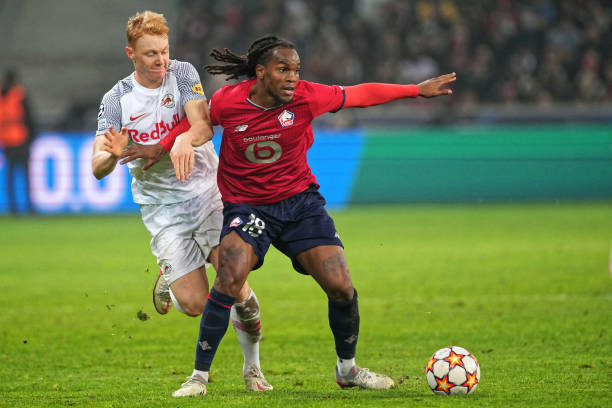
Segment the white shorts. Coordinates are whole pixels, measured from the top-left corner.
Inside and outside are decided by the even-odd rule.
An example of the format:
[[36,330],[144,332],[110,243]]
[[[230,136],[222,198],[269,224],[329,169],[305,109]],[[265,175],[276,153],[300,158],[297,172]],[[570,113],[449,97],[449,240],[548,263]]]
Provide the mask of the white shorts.
[[150,245],[152,252],[156,257],[159,266],[170,284],[179,278],[206,264],[212,248],[219,244],[220,234],[223,218],[223,207],[219,191],[215,184],[214,188],[187,201],[171,204],[141,204],[140,208],[143,221],[152,238]]

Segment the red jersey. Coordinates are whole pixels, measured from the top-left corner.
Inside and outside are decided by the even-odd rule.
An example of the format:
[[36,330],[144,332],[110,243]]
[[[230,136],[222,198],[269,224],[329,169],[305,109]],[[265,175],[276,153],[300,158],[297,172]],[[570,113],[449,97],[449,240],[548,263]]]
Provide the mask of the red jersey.
[[297,84],[292,102],[273,108],[262,107],[249,100],[249,93],[257,79],[252,79],[223,87],[214,93],[210,101],[210,114],[213,125],[221,125],[223,130],[217,179],[223,202],[240,203],[247,203],[256,205],[276,203],[305,190],[312,185],[319,186],[307,162],[307,152],[314,140],[311,121],[325,112],[335,112],[342,108],[345,100],[344,88],[336,85],[330,86],[300,80]]

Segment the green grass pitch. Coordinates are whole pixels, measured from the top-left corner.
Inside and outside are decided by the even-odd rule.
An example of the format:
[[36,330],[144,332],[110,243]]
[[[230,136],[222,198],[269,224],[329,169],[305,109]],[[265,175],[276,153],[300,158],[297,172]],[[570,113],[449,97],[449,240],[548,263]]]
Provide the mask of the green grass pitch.
[[[288,260],[272,249],[261,269],[253,272],[249,280],[261,302],[264,339],[261,344],[262,367],[276,390],[264,394],[246,393],[241,376],[242,357],[233,331],[230,327],[214,362],[208,397],[176,401],[170,395],[191,372],[199,321],[173,312],[165,316],[156,315],[151,303],[151,288],[158,270],[148,247],[149,237],[138,215],[91,217],[44,217],[0,218],[0,305],[0,407],[57,407],[76,406],[119,407],[292,407],[297,406],[354,407],[595,407],[612,406],[612,279],[608,270],[612,230],[612,206],[608,203],[495,205],[433,205],[358,207],[332,213],[344,243],[353,279],[360,296],[361,329],[357,358],[358,364],[391,375],[400,385],[389,391],[342,390],[334,383],[335,352],[327,320],[327,299],[313,280],[293,272]],[[427,388],[423,369],[432,352],[447,345],[462,345],[478,357],[482,371],[481,383],[471,396],[437,397]]]

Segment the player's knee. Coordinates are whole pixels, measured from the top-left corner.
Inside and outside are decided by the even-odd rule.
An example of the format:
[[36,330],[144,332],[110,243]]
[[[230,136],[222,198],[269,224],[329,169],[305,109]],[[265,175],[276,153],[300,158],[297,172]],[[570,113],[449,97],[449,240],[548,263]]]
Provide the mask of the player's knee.
[[234,275],[230,273],[220,273],[217,280],[215,284],[215,288],[222,293],[239,299],[240,292],[242,285],[241,281]]
[[248,272],[244,267],[245,263],[244,254],[242,253],[243,249],[235,246],[230,246],[230,247],[222,249],[220,253],[220,264],[215,285],[216,288],[225,294],[238,298],[247,276]]
[[330,286],[326,289],[326,293],[330,300],[337,302],[344,302],[352,300],[354,293],[354,289],[352,284],[350,280],[338,282],[334,285]]
[[184,312],[189,316],[195,317],[200,316],[205,306],[206,298],[201,299],[195,298],[190,299],[181,301],[181,306]]
[[247,255],[244,249],[237,245],[233,245],[229,244],[231,245],[224,246],[219,249],[219,257],[220,269],[230,270],[237,269],[239,265],[244,263]]

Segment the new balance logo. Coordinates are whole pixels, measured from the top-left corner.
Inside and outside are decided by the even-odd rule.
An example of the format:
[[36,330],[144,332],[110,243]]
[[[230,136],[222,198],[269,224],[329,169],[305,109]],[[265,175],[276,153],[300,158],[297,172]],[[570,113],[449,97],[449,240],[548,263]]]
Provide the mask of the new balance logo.
[[348,338],[343,341],[347,343],[347,344],[351,344],[355,342],[357,339],[357,335],[353,334]]

